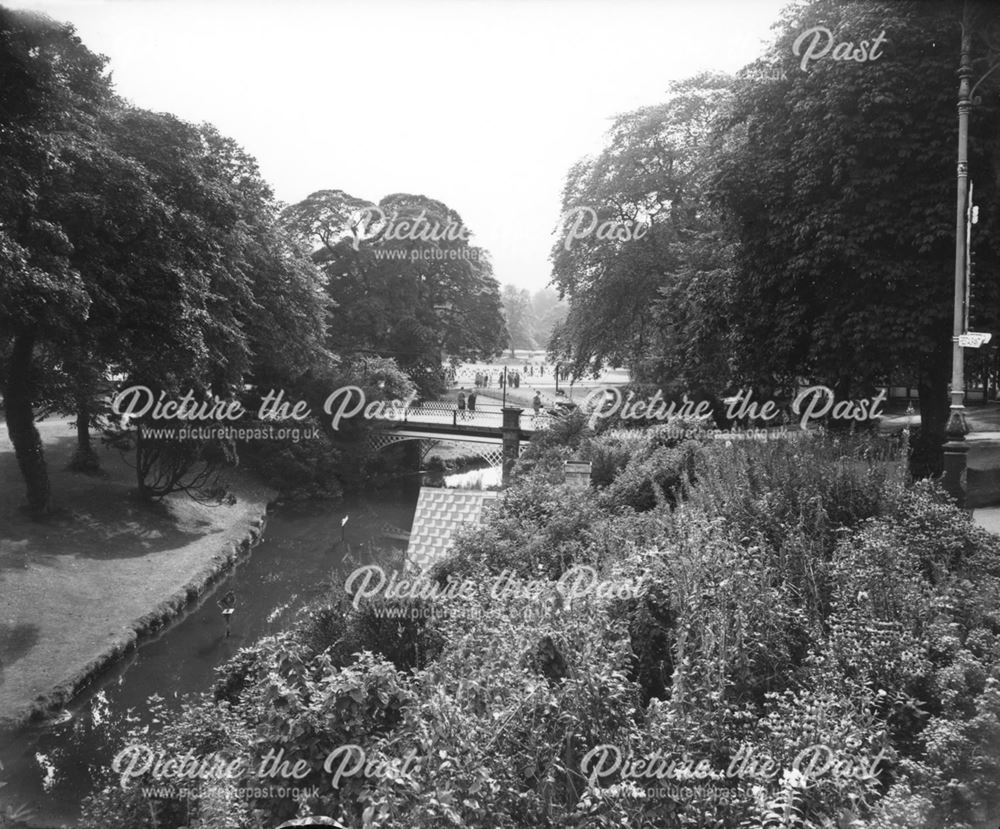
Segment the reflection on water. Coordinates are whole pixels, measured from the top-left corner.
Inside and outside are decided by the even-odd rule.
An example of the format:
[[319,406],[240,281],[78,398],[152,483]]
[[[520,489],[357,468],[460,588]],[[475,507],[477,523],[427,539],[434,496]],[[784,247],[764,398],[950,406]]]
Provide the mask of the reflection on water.
[[[287,627],[302,606],[322,597],[338,574],[347,553],[353,565],[366,559],[373,547],[393,545],[384,534],[388,528],[410,528],[417,492],[359,497],[335,506],[282,507],[270,512],[263,540],[227,579],[190,609],[182,620],[149,641],[99,680],[71,706],[71,712],[42,725],[33,725],[12,734],[0,734],[0,777],[9,784],[2,790],[3,803],[27,803],[36,809],[33,825],[49,827],[75,821],[81,800],[110,766],[116,736],[132,726],[156,727],[149,714],[148,700],[152,695],[163,699],[168,708],[178,709],[185,695],[209,690],[214,678],[214,669],[247,645]],[[217,598],[233,590],[235,601],[229,637]]]
[[476,469],[461,473],[444,476],[445,485],[450,488],[475,489],[492,489],[500,487],[502,479],[502,467],[487,467],[480,469]]

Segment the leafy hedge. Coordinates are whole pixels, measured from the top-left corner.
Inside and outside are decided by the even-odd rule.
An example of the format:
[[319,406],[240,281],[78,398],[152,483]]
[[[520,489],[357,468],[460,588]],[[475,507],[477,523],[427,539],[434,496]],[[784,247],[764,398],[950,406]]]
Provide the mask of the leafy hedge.
[[[481,589],[477,596],[392,601],[434,604],[437,616],[414,623],[386,623],[376,599],[354,608],[341,595],[311,612],[295,630],[245,650],[221,672],[215,695],[195,702],[158,735],[141,737],[171,750],[232,751],[258,759],[275,746],[306,762],[316,793],[303,799],[260,799],[227,806],[205,798],[171,806],[147,802],[136,784],[124,792],[113,780],[89,801],[84,827],[240,829],[310,814],[329,816],[346,827],[575,827],[580,826],[973,828],[1000,800],[1000,540],[977,528],[932,485],[907,486],[871,438],[717,442],[704,435],[678,442],[665,429],[636,435],[610,429],[598,437],[567,427],[573,450],[550,440],[532,451],[520,477],[492,509],[483,527],[465,535],[432,575],[442,587],[464,578],[486,586],[503,574],[552,586],[574,568],[591,567],[608,580],[643,579],[637,595],[567,597],[554,590],[532,600]],[[594,771],[586,762],[601,745],[616,746],[632,759],[653,756],[742,772],[707,781],[678,773],[660,780]],[[346,742],[362,745],[379,773],[351,775],[335,787],[321,765],[327,752]],[[599,468],[596,488],[579,490],[559,482],[566,452],[583,453]],[[795,759],[818,744],[842,760],[844,775],[794,773]],[[755,758],[771,758],[777,773],[753,775]]]

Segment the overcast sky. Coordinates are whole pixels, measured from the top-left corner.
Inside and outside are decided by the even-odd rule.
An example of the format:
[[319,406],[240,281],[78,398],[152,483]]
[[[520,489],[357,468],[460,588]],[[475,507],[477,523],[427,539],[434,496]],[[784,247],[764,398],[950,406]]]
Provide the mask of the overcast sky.
[[7,0],[4,5],[35,9],[74,24],[87,47],[109,57],[118,92],[142,108],[171,112],[192,122],[210,121],[253,153],[280,200],[294,202],[319,189],[339,189],[374,202],[393,191],[421,194],[443,201],[459,212],[478,243],[492,252],[496,278],[535,290],[547,285],[564,175],[577,159],[600,150],[613,115],[662,100],[668,83],[710,68],[733,72],[759,55],[784,0],[305,0],[217,2],[182,0],[74,0],[59,2]]

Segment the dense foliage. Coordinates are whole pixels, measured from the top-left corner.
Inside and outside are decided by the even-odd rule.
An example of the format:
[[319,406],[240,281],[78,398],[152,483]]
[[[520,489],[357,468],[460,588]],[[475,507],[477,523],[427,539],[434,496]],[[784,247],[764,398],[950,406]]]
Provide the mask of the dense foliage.
[[[357,248],[330,237],[328,190],[282,212],[253,157],[214,128],[135,108],[115,95],[104,58],[87,50],[71,27],[43,16],[0,8],[0,322],[0,384],[4,413],[34,515],[47,515],[53,507],[43,446],[35,421],[51,412],[76,414],[78,448],[73,464],[79,471],[98,471],[91,434],[103,429],[135,468],[138,494],[148,501],[180,490],[202,499],[222,494],[217,474],[224,465],[241,462],[281,489],[307,495],[334,495],[392,458],[391,452],[372,458],[360,418],[339,430],[323,414],[326,397],[343,385],[361,387],[367,401],[406,399],[416,386],[427,395],[441,391],[443,351],[457,358],[492,355],[506,343],[499,294],[487,253],[461,238],[439,240],[366,238]],[[272,424],[318,435],[300,443],[282,433],[258,440],[180,439],[147,430],[179,428],[192,422],[148,413],[123,420],[109,406],[114,391],[137,385],[174,402],[190,392],[196,404],[241,404],[249,415],[237,425],[263,435],[253,416],[268,391],[280,391],[287,402],[307,401],[313,417]],[[462,219],[452,208],[423,197],[394,193],[379,203],[385,216],[462,229]],[[195,425],[218,424],[209,416]]]
[[604,151],[575,165],[568,174],[563,196],[564,223],[552,253],[554,285],[570,299],[570,310],[554,344],[578,374],[606,363],[627,366],[634,378],[700,384],[709,375],[719,382],[726,374],[723,332],[714,328],[716,317],[709,306],[721,301],[732,254],[732,240],[722,216],[708,201],[714,123],[731,98],[732,78],[709,73],[670,86],[668,101],[617,116]]
[[515,285],[505,284],[502,290],[503,311],[509,338],[508,346],[512,357],[515,349],[535,350],[547,348],[555,330],[563,324],[567,311],[566,304],[559,301],[557,293],[550,288],[543,289],[531,294],[527,289],[518,289]]
[[[877,438],[810,437],[777,441],[713,441],[691,429],[681,441],[667,426],[594,435],[570,422],[563,433],[578,449],[542,440],[482,527],[465,535],[431,575],[437,585],[476,584],[475,594],[356,599],[338,588],[328,604],[311,610],[295,630],[247,649],[222,669],[213,698],[191,702],[162,732],[129,737],[169,752],[225,753],[258,761],[274,748],[303,761],[308,796],[152,802],[141,792],[147,773],[123,789],[115,778],[89,802],[84,827],[249,827],[311,814],[331,817],[339,826],[603,826],[778,827],[833,826],[973,828],[999,802],[1000,678],[1000,540],[978,529],[931,486],[904,487],[898,462]],[[570,596],[554,586],[584,565],[617,584],[642,585],[632,594]],[[633,759],[660,756],[659,779],[594,766],[592,751],[610,745]],[[557,481],[566,451],[588,455],[600,472],[594,487],[579,489]],[[327,754],[348,743],[364,747],[371,774],[322,770]],[[840,773],[794,762],[814,745],[838,757]],[[497,579],[540,586],[532,596],[488,589]],[[686,759],[720,772],[717,779],[701,779],[675,766]],[[389,606],[417,612],[388,619]],[[248,773],[236,785],[261,785]]]
[[[960,55],[961,9],[949,4],[867,2],[846,4],[821,0],[787,13],[772,47],[748,72],[780,69],[782,78],[762,85],[744,79],[721,126],[716,195],[736,222],[739,245],[728,315],[732,326],[734,350],[744,373],[802,374],[842,389],[844,396],[893,377],[919,387],[924,440],[941,441],[947,416],[947,386],[951,369],[951,333],[955,245],[956,71]],[[998,142],[992,124],[1000,107],[996,88],[987,78],[970,118],[969,167],[977,201],[991,201],[996,187]],[[883,55],[865,63],[818,60],[803,71],[792,49],[798,34],[821,24],[845,40],[873,40],[883,31],[890,40]],[[999,256],[997,214],[985,214],[972,233],[978,294],[970,321],[985,331],[996,325],[997,281],[991,276]],[[969,21],[977,66],[984,49],[982,36],[997,19],[995,7],[971,3]]]
[[[90,448],[90,427],[108,424],[108,403],[115,376],[176,398],[190,390],[200,398],[233,399],[247,383],[295,384],[306,372],[330,366],[335,360],[324,346],[328,304],[321,274],[276,224],[277,206],[252,157],[209,125],[195,126],[168,115],[138,110],[113,95],[103,58],[90,53],[70,26],[28,13],[0,9],[1,134],[3,178],[0,196],[0,380],[9,432],[27,485],[29,504],[38,515],[50,511],[51,497],[41,442],[33,419],[41,408],[77,414],[79,467],[92,468],[97,462]],[[139,494],[154,496],[191,485],[190,469],[203,454],[203,446],[144,445],[140,439],[136,464]]]
[[458,212],[441,202],[422,196],[396,193],[385,197],[376,205],[334,189],[316,192],[282,211],[282,223],[301,243],[328,278],[328,290],[336,305],[330,316],[329,344],[336,352],[376,354],[393,358],[409,373],[425,396],[442,391],[442,356],[445,352],[457,359],[488,358],[503,348],[507,341],[498,286],[487,251],[469,243],[470,234]]
[[[922,421],[920,471],[939,473],[950,377],[955,239],[958,70],[963,7],[968,15],[977,99],[970,116],[969,169],[978,205],[994,201],[998,168],[996,75],[985,75],[999,20],[995,4],[813,0],[788,6],[774,26],[774,39],[759,59],[732,77],[699,76],[670,87],[666,101],[618,116],[601,153],[574,166],[568,173],[562,208],[591,207],[601,219],[622,226],[634,220],[646,231],[640,238],[593,233],[569,245],[562,238],[553,251],[553,281],[571,302],[557,345],[579,375],[606,362],[630,367],[634,378],[677,389],[709,388],[719,395],[754,384],[792,387],[798,378],[829,385],[843,398],[868,395],[874,383],[918,387]],[[971,232],[973,273],[970,328],[987,332],[997,326],[998,213],[985,210]],[[838,47],[804,66],[802,36],[824,26]],[[967,352],[970,378],[995,365],[996,351]],[[842,44],[863,44],[869,60],[842,60]]]

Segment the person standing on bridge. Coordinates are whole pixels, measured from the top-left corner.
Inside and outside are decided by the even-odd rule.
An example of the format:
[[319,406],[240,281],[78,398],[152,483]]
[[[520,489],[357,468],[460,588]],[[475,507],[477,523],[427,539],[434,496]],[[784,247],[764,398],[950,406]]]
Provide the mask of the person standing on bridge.
[[460,391],[457,398],[457,407],[459,419],[465,420],[466,414],[466,396],[464,386]]
[[470,416],[473,415],[476,409],[476,404],[477,396],[475,390],[470,390],[468,397],[468,411]]

